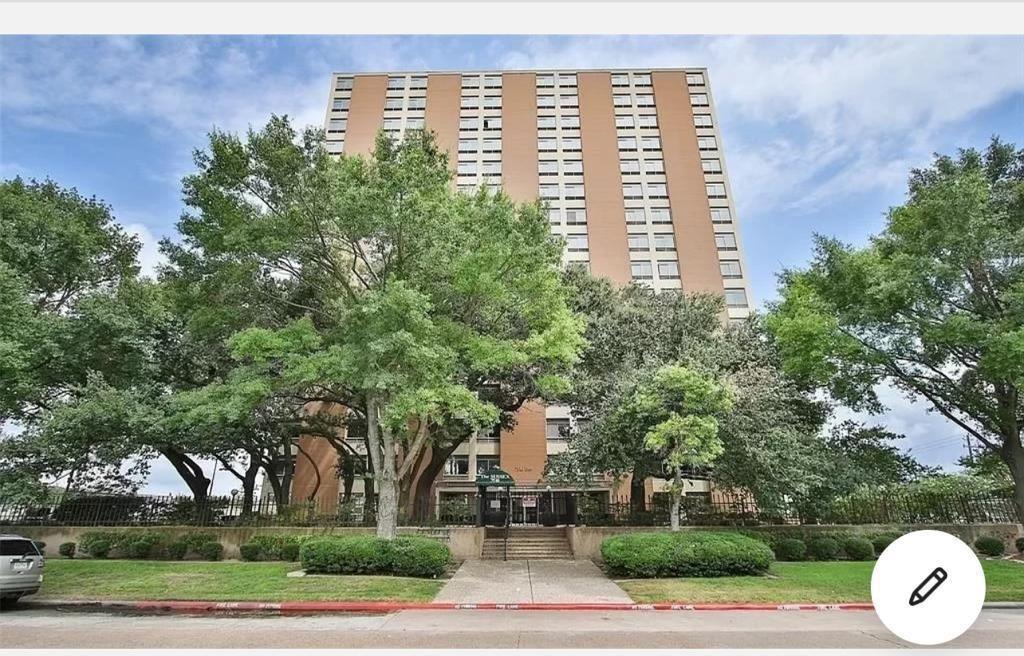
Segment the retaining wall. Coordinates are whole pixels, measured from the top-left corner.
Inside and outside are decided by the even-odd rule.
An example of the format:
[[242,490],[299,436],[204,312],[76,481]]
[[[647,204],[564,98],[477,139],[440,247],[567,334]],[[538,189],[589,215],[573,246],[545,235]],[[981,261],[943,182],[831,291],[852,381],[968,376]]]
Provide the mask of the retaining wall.
[[[76,527],[54,526],[6,526],[0,528],[0,532],[17,534],[46,543],[45,556],[57,558],[59,544],[66,542],[79,542],[83,533],[100,530],[154,532],[166,534],[171,538],[192,532],[207,532],[216,534],[220,543],[224,546],[224,558],[237,560],[240,556],[239,546],[255,535],[337,535],[372,534],[375,530],[371,527],[202,527],[180,526],[136,527]],[[399,529],[401,535],[425,535],[446,541],[454,557],[459,560],[479,557],[483,540],[483,529],[474,527],[404,527]]]
[[[737,530],[763,532],[768,533],[801,531],[807,534],[840,532],[854,534],[870,534],[897,529],[906,532],[921,530],[939,530],[955,535],[970,544],[981,535],[993,535],[1003,539],[1007,553],[1016,553],[1014,542],[1017,537],[1024,536],[1024,526],[1018,524],[982,523],[965,525],[926,524],[882,525],[827,525],[728,527],[706,527],[686,526],[680,530]],[[667,527],[595,527],[582,526],[570,527],[566,532],[576,559],[587,558],[597,561],[601,561],[600,546],[604,539],[621,533],[663,531]]]

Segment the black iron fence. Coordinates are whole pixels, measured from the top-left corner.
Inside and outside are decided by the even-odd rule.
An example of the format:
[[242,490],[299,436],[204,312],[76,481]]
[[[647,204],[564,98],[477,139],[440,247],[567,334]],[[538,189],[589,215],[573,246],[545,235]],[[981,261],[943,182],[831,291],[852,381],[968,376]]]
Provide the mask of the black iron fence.
[[[359,496],[347,501],[330,500],[299,501],[280,506],[271,498],[256,500],[248,507],[240,496],[217,496],[198,501],[188,496],[132,496],[104,495],[71,497],[51,503],[32,504],[0,502],[0,525],[133,526],[184,525],[207,526],[373,526],[376,521],[375,504]],[[888,491],[883,494],[862,494],[818,505],[789,503],[773,508],[761,507],[751,499],[721,500],[694,496],[682,498],[679,518],[684,526],[745,526],[791,524],[926,524],[1021,523],[1010,495],[998,493],[908,493]],[[663,526],[669,524],[669,504],[664,495],[656,495],[652,501],[640,505],[594,493],[512,491],[512,495],[496,495],[494,504],[487,504],[488,513],[512,513],[512,524],[618,526]],[[417,500],[399,519],[404,526],[471,526],[477,523],[478,500],[471,494]],[[484,517],[487,523],[496,525],[493,517]]]

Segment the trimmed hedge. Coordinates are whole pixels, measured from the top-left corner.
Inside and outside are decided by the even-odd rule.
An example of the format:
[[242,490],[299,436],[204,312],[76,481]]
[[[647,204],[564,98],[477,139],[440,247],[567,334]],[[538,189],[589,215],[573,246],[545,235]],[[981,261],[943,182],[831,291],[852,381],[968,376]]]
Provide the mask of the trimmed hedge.
[[900,537],[902,537],[902,533],[893,531],[875,534],[870,538],[876,555],[880,555],[890,544]]
[[1015,546],[1018,551],[1024,555],[1024,537],[1020,537],[1015,540]]
[[838,559],[841,552],[841,548],[839,543],[836,539],[829,537],[818,537],[811,540],[808,544],[808,549],[812,557],[817,561],[829,561]]
[[613,574],[640,578],[663,577],[708,577],[763,574],[771,564],[774,554],[766,544],[738,533],[722,532],[681,531],[677,532],[657,532],[631,533],[610,537],[602,542],[601,551],[603,562]]
[[[240,546],[243,560],[275,560],[294,561],[298,560],[301,543],[313,536],[279,535],[256,535]],[[246,547],[243,551],[241,547]]]
[[196,551],[197,553],[202,559],[212,561],[218,561],[222,559],[224,549],[223,545],[218,542],[205,542],[200,544]]
[[975,548],[982,554],[992,557],[998,557],[1003,555],[1005,551],[1005,547],[1002,539],[989,535],[978,536],[974,543]]
[[802,540],[794,538],[784,538],[776,543],[772,548],[775,554],[776,559],[782,561],[802,561],[806,559],[807,553],[807,548],[806,543]]
[[66,542],[59,545],[58,550],[59,554],[64,558],[73,559],[75,555],[76,551],[76,543],[72,542]]
[[178,540],[169,544],[166,549],[168,558],[172,560],[183,560],[189,550],[189,544],[182,540]]
[[313,573],[349,574],[388,574],[418,577],[435,577],[443,574],[452,557],[447,546],[430,538],[407,536],[386,540],[368,535],[338,537],[320,537],[302,541],[300,557],[304,570]]
[[875,551],[872,542],[865,538],[859,537],[852,537],[845,539],[842,543],[842,549],[848,559],[855,561],[866,561],[874,559],[875,555]]

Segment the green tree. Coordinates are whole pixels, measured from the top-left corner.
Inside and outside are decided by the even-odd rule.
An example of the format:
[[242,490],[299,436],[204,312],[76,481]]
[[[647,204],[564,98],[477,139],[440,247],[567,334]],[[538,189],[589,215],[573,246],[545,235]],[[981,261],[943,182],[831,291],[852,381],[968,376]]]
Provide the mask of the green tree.
[[729,411],[732,405],[731,396],[727,388],[713,376],[685,367],[671,365],[657,369],[650,378],[639,381],[624,402],[613,411],[597,420],[596,430],[603,432],[632,431],[642,434],[644,448],[655,455],[665,471],[671,472],[672,480],[668,488],[670,496],[670,518],[672,530],[679,531],[679,511],[683,488],[682,474],[685,467],[708,467],[720,456],[724,449],[719,433],[719,417]]
[[196,154],[197,172],[186,180],[185,195],[192,212],[179,223],[184,249],[226,271],[265,271],[293,291],[278,300],[303,315],[280,328],[249,328],[231,338],[233,355],[243,363],[265,368],[268,384],[281,392],[326,404],[340,404],[366,419],[367,447],[378,487],[378,535],[394,538],[402,495],[410,487],[416,464],[438,435],[453,435],[452,427],[487,428],[500,421],[500,408],[477,393],[486,383],[513,390],[523,400],[564,387],[563,373],[582,345],[582,322],[569,311],[558,273],[562,248],[553,237],[539,205],[517,205],[501,194],[462,195],[454,192],[447,160],[429,134],[413,131],[398,145],[381,135],[372,158],[327,156],[318,130],[307,130],[300,140],[285,119],[274,118],[261,131],[251,131],[245,140],[223,133],[212,133],[208,150]]
[[994,138],[985,153],[963,149],[957,157],[937,156],[931,167],[910,174],[908,202],[890,210],[885,228],[864,247],[856,248],[819,236],[814,258],[807,270],[786,270],[781,276],[781,300],[774,308],[769,323],[781,346],[786,372],[810,385],[826,389],[836,398],[854,408],[882,410],[873,386],[887,382],[911,396],[923,398],[934,409],[1003,460],[1015,484],[1014,499],[1019,513],[1024,518],[1024,448],[1020,439],[1024,407],[1020,392],[1024,379],[1024,152]]

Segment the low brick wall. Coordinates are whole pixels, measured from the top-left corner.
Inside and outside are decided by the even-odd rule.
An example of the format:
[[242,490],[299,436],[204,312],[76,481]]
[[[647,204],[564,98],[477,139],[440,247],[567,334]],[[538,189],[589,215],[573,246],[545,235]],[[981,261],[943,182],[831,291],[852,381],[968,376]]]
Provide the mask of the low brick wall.
[[[338,535],[371,534],[375,531],[372,527],[201,527],[179,526],[139,527],[75,527],[53,526],[10,526],[0,529],[5,533],[13,533],[46,543],[45,556],[57,558],[59,545],[65,542],[79,542],[83,533],[100,530],[155,532],[166,534],[172,538],[196,531],[215,533],[224,548],[224,558],[237,560],[240,556],[239,547],[255,535]],[[399,533],[405,535],[423,535],[440,539],[447,543],[455,559],[460,560],[479,557],[483,540],[483,529],[474,527],[404,527],[399,529]]]
[[[955,535],[970,544],[981,535],[993,535],[1003,539],[1008,554],[1016,551],[1014,543],[1017,537],[1024,536],[1024,526],[1017,524],[1005,524],[983,523],[985,524],[955,525],[923,524],[907,525],[814,525],[792,526],[726,527],[683,527],[682,530],[745,530],[769,533],[779,531],[801,530],[810,534],[818,532],[827,533],[840,531],[855,534],[870,534],[896,529],[906,532],[918,530],[939,530]],[[596,527],[580,526],[569,528],[567,532],[571,546],[576,558],[588,558],[595,561],[601,561],[600,547],[605,538],[624,533],[669,530],[664,527]]]

